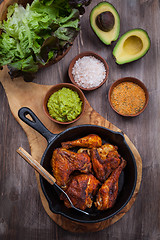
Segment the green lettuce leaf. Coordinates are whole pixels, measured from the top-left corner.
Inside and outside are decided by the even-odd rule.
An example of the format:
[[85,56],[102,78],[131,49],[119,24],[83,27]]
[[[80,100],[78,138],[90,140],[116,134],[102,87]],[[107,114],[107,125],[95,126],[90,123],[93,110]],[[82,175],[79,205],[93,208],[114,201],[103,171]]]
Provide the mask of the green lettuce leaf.
[[11,76],[18,76],[22,73],[35,73],[38,69],[40,64],[45,65],[49,61],[55,58],[58,54],[62,54],[66,47],[70,45],[74,40],[78,33],[79,29],[79,24],[80,20],[79,15],[79,10],[75,6],[79,7],[79,4],[74,5],[74,9],[68,0],[34,0],[31,5],[27,4],[25,8],[17,3],[13,5],[8,7],[7,21],[0,21],[0,29],[2,33],[0,36],[0,68],[5,65],[9,66]]
[[63,40],[70,42],[72,42],[74,40],[75,36],[75,30],[71,28],[60,27],[55,31],[54,36],[55,36],[60,39]]

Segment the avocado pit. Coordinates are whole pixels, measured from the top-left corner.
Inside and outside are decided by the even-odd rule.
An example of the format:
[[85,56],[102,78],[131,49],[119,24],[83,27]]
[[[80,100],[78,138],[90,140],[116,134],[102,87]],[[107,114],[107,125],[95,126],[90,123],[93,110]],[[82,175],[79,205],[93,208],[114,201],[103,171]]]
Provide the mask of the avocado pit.
[[115,19],[113,15],[110,11],[106,11],[101,13],[96,17],[96,23],[97,25],[102,31],[107,32],[108,32],[113,29],[115,23]]

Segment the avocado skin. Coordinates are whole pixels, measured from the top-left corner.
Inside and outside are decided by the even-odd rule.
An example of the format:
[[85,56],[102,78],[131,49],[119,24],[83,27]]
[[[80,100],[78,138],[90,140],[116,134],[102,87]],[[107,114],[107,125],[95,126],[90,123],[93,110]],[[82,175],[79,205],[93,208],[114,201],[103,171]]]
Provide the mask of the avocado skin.
[[[119,15],[117,11],[114,7],[113,5],[108,2],[104,1],[99,3],[91,10],[90,17],[90,23],[91,27],[94,32],[104,44],[109,45],[114,41],[116,41],[118,38],[120,30],[120,19]],[[110,11],[113,14],[115,19],[115,23],[113,29],[112,29],[108,32],[102,31],[96,24],[96,19],[99,14],[106,11]]]
[[[128,31],[121,36],[115,46],[112,53],[113,57],[115,61],[118,65],[122,65],[128,63],[138,60],[146,55],[149,50],[151,45],[151,41],[149,36],[147,32],[143,29],[139,28],[137,28]],[[127,40],[127,34],[128,36],[128,37],[137,36],[142,40],[143,46],[143,51],[140,51],[139,55],[137,54],[131,58],[129,54],[127,59],[127,56],[126,59],[122,60],[119,59],[117,55],[118,51],[120,51],[120,48],[124,47],[120,45],[122,43],[120,42],[124,40],[125,37]],[[145,38],[145,41],[143,41],[140,37],[140,35],[136,35],[137,31],[139,34],[143,34],[143,38]]]

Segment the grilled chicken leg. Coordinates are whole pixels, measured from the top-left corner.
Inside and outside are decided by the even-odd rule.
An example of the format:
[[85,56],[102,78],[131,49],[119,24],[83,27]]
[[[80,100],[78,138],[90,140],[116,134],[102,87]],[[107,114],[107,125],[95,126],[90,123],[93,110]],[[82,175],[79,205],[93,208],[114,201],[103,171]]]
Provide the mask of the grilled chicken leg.
[[118,183],[119,177],[122,171],[126,165],[126,161],[122,158],[121,164],[114,170],[110,176],[104,183],[99,190],[97,196],[96,200],[95,205],[96,206],[98,210],[105,210],[112,207],[114,204],[118,194]]
[[84,147],[88,148],[99,147],[102,145],[102,140],[99,136],[94,134],[90,134],[90,135],[84,137],[76,140],[72,141],[63,142],[61,143],[63,148],[68,149],[74,147]]
[[[74,206],[80,209],[84,210],[87,208],[91,208],[92,206],[93,201],[93,197],[96,193],[98,189],[99,181],[91,174],[79,174],[81,175],[74,176],[71,181],[68,187],[65,191],[67,193],[71,200]],[[65,196],[63,195],[65,194],[61,194],[61,200],[65,200],[64,201],[65,206],[69,208],[71,207],[69,202]]]
[[76,153],[72,151],[61,148],[58,148],[54,150],[52,157],[51,164],[53,172],[53,174],[57,181],[57,184],[63,188],[65,188],[67,183],[69,180],[70,175],[73,171],[78,170],[81,172],[85,173],[89,173],[91,170],[91,165],[90,158],[87,153]]

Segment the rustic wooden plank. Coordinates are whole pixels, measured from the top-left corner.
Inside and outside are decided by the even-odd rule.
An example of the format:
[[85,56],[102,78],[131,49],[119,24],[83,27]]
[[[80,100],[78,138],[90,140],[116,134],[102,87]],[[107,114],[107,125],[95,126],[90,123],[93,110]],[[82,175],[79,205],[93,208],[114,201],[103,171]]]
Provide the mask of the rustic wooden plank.
[[[113,0],[112,3],[117,9],[120,14],[121,20],[121,34],[132,28],[141,27],[147,30],[151,38],[152,45],[150,50],[146,56],[138,61],[122,67],[117,66],[114,62],[111,56],[111,47],[104,46],[94,34],[87,23],[89,12],[98,1],[93,0],[90,6],[86,10],[86,14],[82,19],[82,34],[76,40],[72,49],[60,62],[38,73],[35,82],[45,84],[54,84],[69,81],[67,75],[67,69],[70,61],[77,53],[87,50],[92,50],[97,52],[107,60],[110,68],[109,81],[99,89],[94,92],[86,93],[85,94],[91,105],[97,112],[124,131],[128,135],[139,151],[143,161],[143,179],[141,189],[136,201],[131,209],[120,221],[106,229],[97,233],[77,234],[73,234],[65,231],[56,225],[46,214],[41,204],[37,188],[35,183],[36,179],[34,173],[30,168],[15,152],[18,147],[22,146],[29,152],[29,147],[27,139],[21,128],[14,119],[9,109],[7,99],[1,85],[0,88],[0,98],[1,102],[0,107],[1,112],[0,123],[1,140],[0,141],[0,183],[0,235],[2,239],[63,239],[67,240],[72,239],[109,239],[150,240],[160,239],[159,198],[159,172],[160,168],[159,157],[159,148],[160,144],[159,135],[160,125],[159,121],[160,117],[160,111],[158,107],[160,102],[159,65],[160,67],[159,48],[160,31],[159,26],[160,19],[159,10],[159,0],[151,0],[131,1],[127,0],[119,1]],[[128,75],[136,77],[142,80],[148,88],[150,96],[149,105],[143,114],[133,119],[125,119],[113,112],[109,105],[107,98],[107,93],[108,85],[117,79]],[[20,178],[16,175],[17,171],[23,172]]]

